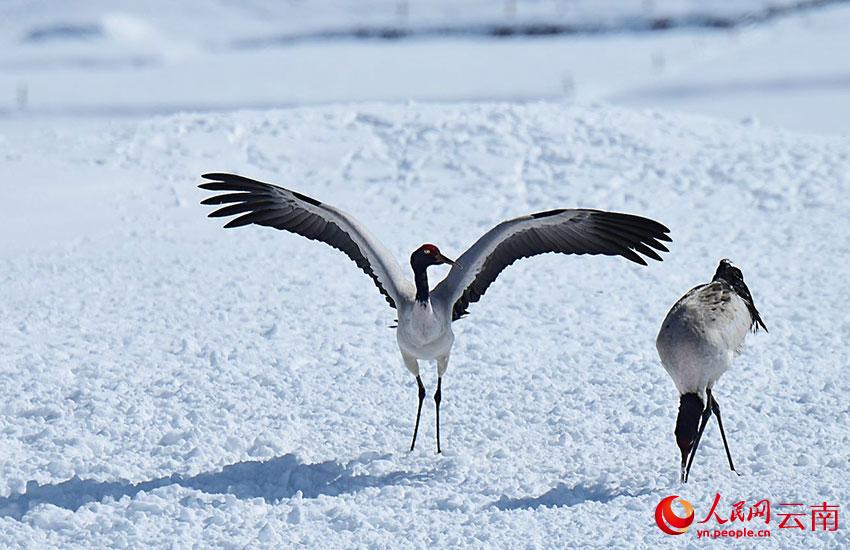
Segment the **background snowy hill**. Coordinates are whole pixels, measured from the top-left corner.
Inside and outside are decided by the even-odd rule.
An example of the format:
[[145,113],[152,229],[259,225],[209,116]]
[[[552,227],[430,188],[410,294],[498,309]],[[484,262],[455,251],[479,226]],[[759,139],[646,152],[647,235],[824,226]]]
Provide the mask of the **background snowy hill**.
[[[609,2],[516,0],[503,2],[395,1],[348,2],[340,0],[289,2],[42,2],[0,1],[0,116],[136,117],[185,111],[227,111],[240,108],[269,108],[357,101],[442,100],[508,100],[567,99],[692,112],[739,119],[746,118],[798,130],[847,134],[850,123],[850,57],[847,44],[850,4],[838,2],[736,0],[711,3],[679,0]],[[520,29],[551,24],[566,31],[566,35],[492,37],[501,28]],[[411,38],[392,40],[345,38],[360,29],[379,34],[386,28],[413,33]],[[421,37],[417,29],[435,31]]]
[[[629,547],[713,543],[661,534],[652,516],[659,499],[675,493],[693,502],[700,520],[718,491],[727,510],[734,500],[840,504],[842,516],[838,533],[774,530],[773,546],[839,548],[850,544],[843,513],[849,504],[850,410],[846,372],[849,317],[850,100],[847,3],[740,0],[708,3],[679,0],[604,2],[483,1],[55,2],[5,0],[0,2],[0,422],[0,547],[374,546]],[[425,241],[454,256],[494,224],[508,217],[558,207],[594,207],[652,216],[672,228],[673,244],[663,263],[642,267],[614,258],[543,256],[512,265],[455,328],[457,341],[443,390],[443,456],[434,455],[433,405],[426,401],[417,451],[407,453],[416,402],[415,384],[400,362],[390,325],[395,317],[371,283],[342,255],[320,244],[261,227],[226,231],[197,203],[208,195],[196,188],[201,172],[241,172],[336,204],[360,218],[402,259]],[[771,333],[756,335],[717,389],[740,478],[728,472],[718,432],[712,424],[687,487],[677,483],[678,450],[672,436],[678,396],[657,359],[653,339],[670,305],[688,289],[710,277],[722,256],[739,263]],[[555,36],[495,38],[479,30],[543,22],[577,28]],[[393,27],[417,35],[393,40],[328,37],[321,33]],[[733,20],[732,28],[708,28],[706,20]],[[423,375],[430,396],[437,373],[428,368]],[[426,33],[447,26],[469,35]],[[652,29],[661,19],[678,22],[669,29]]]

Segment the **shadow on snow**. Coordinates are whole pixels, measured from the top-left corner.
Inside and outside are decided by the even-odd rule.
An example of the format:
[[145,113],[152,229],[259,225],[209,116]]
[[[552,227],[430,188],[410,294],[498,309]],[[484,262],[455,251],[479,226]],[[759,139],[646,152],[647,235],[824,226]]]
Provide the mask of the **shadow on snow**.
[[[123,481],[100,481],[75,478],[59,483],[40,485],[35,481],[28,482],[24,493],[0,498],[0,517],[11,517],[19,520],[31,509],[40,504],[50,504],[74,511],[88,503],[101,501],[105,498],[120,499],[125,496],[132,498],[140,492],[149,491],[174,484],[212,494],[231,494],[241,499],[261,498],[270,502],[292,497],[300,490],[304,498],[313,498],[323,495],[335,496],[355,492],[370,487],[379,487],[425,480],[429,474],[395,471],[381,475],[355,474],[353,470],[358,465],[371,460],[355,460],[347,464],[331,461],[313,464],[302,464],[294,455],[289,454],[266,461],[247,461],[226,466],[219,471],[187,477],[178,474],[139,483]],[[387,457],[372,457],[377,460]]]
[[569,487],[562,482],[557,486],[537,497],[526,497],[510,498],[503,496],[492,505],[501,510],[534,509],[541,507],[570,507],[590,501],[606,503],[621,496],[636,497],[653,492],[649,490],[639,491],[635,493],[598,486],[579,486]]

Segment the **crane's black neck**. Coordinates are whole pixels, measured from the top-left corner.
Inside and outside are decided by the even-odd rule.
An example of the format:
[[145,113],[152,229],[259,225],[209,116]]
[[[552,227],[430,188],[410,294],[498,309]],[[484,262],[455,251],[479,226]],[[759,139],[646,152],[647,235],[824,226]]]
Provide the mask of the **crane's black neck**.
[[427,267],[419,266],[413,266],[414,274],[414,278],[416,289],[416,301],[420,303],[426,303],[429,299],[429,287],[427,273]]

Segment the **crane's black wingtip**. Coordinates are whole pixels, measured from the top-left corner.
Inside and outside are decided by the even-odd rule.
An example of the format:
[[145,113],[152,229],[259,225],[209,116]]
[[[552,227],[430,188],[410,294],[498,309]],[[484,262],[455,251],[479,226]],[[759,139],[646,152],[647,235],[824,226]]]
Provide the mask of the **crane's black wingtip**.
[[209,180],[214,180],[219,181],[224,180],[230,175],[225,173],[212,172],[210,173],[205,173],[201,175],[201,178]]
[[208,180],[199,185],[200,186],[211,184],[226,185],[232,185],[236,184],[247,185],[266,185],[261,182],[235,174],[215,172],[201,174],[201,178]]
[[668,235],[671,231],[667,226],[656,221],[648,218],[643,218],[648,222],[646,227],[654,233],[654,238],[665,241],[670,242],[672,241],[669,235]]
[[249,223],[244,220],[244,216],[233,219],[222,227],[225,229],[229,229],[243,226]]

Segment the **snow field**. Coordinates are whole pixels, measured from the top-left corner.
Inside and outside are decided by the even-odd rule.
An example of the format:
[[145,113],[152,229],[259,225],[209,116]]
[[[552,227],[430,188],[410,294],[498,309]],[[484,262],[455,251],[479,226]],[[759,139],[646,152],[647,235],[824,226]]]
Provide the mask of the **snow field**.
[[[0,137],[8,200],[2,206],[0,330],[0,546],[269,545],[380,546],[625,546],[645,548],[678,543],[655,528],[652,514],[659,499],[674,493],[707,507],[716,491],[728,499],[795,498],[802,502],[849,502],[846,363],[848,246],[846,239],[850,156],[847,139],[801,135],[711,119],[558,103],[373,104],[217,115],[183,115],[116,124],[97,134],[87,128],[20,132]],[[593,207],[646,215],[669,225],[674,242],[664,262],[642,267],[614,258],[545,256],[512,265],[455,327],[456,344],[443,389],[443,456],[434,455],[433,402],[426,401],[416,452],[407,453],[416,406],[414,381],[403,367],[389,325],[395,317],[370,282],[345,257],[321,244],[260,227],[226,231],[197,203],[207,195],[195,187],[202,172],[227,170],[283,185],[353,212],[403,260],[422,242],[433,242],[451,257],[506,217],[557,207]],[[710,426],[686,488],[676,483],[678,452],[672,437],[678,396],[655,356],[654,337],[667,309],[685,290],[708,279],[722,256],[740,265],[771,333],[757,335],[716,389],[736,463],[744,477],[728,472],[717,428]],[[845,530],[832,534],[775,533],[778,546],[836,547],[848,544]],[[435,389],[435,368],[423,372],[429,397]]]

